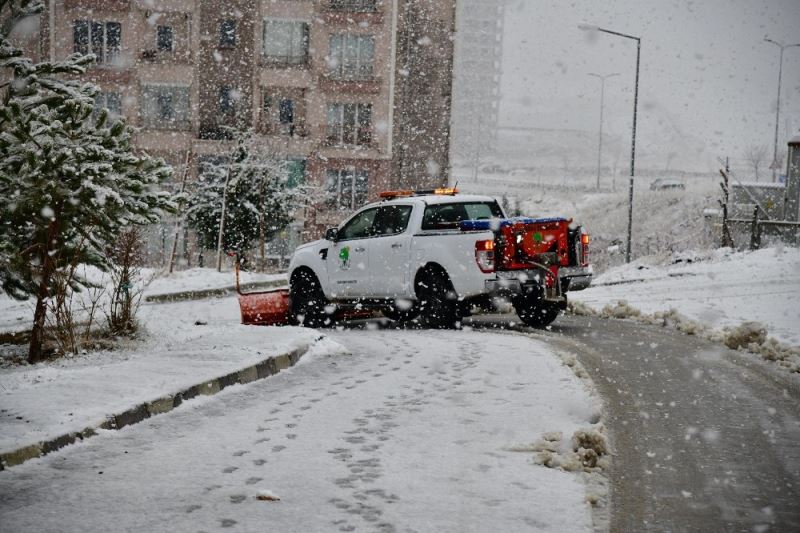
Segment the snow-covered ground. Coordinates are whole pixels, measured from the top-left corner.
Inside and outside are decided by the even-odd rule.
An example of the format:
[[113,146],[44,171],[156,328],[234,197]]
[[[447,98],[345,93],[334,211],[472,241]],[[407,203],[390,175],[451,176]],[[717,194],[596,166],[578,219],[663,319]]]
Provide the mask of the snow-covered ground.
[[[1,529],[20,531],[155,531],[198,531],[232,527],[237,531],[417,531],[506,531],[591,532],[592,518],[584,484],[577,474],[536,465],[531,444],[547,432],[561,432],[567,439],[577,430],[594,426],[599,412],[589,392],[547,344],[521,335],[472,331],[453,332],[386,330],[331,331],[332,340],[348,348],[348,353],[318,352],[302,359],[299,365],[263,381],[227,388],[218,395],[186,403],[173,411],[116,432],[109,432],[4,472],[0,490]],[[259,499],[267,494],[280,500]]]
[[636,309],[649,314],[675,309],[683,315],[716,330],[737,326],[747,321],[754,321],[764,324],[769,335],[786,344],[800,347],[800,248],[778,247],[749,252],[735,252],[728,249],[720,249],[710,252],[677,254],[670,264],[656,264],[645,259],[611,269],[596,277],[589,289],[569,294],[572,300],[583,303],[596,310],[623,300]]

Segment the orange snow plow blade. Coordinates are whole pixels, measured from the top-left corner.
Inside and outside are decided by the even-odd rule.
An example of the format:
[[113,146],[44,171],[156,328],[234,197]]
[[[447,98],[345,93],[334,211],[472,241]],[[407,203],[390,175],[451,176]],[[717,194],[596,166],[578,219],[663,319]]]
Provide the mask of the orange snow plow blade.
[[284,325],[289,324],[290,305],[289,294],[289,289],[285,288],[274,289],[266,291],[246,293],[241,291],[240,282],[240,263],[238,255],[234,252],[227,252],[230,256],[235,258],[236,289],[240,308],[242,325]]
[[239,293],[238,298],[240,307],[242,324],[249,325],[285,325],[289,323],[289,289],[276,289],[268,291],[249,293]]

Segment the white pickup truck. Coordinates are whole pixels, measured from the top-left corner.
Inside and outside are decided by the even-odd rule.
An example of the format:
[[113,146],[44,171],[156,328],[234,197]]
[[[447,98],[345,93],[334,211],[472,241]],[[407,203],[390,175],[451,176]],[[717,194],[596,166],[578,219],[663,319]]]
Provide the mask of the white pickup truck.
[[327,230],[324,239],[305,244],[296,250],[290,262],[290,317],[293,322],[312,327],[330,325],[338,313],[352,309],[378,309],[388,318],[399,321],[410,321],[419,317],[428,327],[453,328],[476,307],[491,309],[498,297],[510,300],[522,321],[531,326],[540,327],[551,323],[566,306],[566,291],[582,289],[589,285],[592,274],[588,261],[588,236],[568,219],[507,218],[497,201],[487,196],[461,195],[452,189],[419,192],[403,191],[381,193],[382,201],[366,205],[339,226]]

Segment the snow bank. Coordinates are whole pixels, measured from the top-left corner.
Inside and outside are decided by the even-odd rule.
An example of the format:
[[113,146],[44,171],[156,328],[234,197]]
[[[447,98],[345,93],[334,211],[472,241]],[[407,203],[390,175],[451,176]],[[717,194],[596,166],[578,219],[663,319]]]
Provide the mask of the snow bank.
[[584,291],[571,293],[571,309],[573,313],[613,318],[628,318],[673,328],[688,334],[699,335],[720,342],[733,349],[746,349],[762,355],[767,359],[781,361],[791,370],[799,371],[800,319],[800,248],[778,247],[749,252],[736,252],[726,249],[672,255],[671,264],[661,265],[640,261],[612,269],[597,277],[592,286]]
[[[147,295],[176,293],[229,287],[235,285],[235,275],[233,271],[218,272],[214,269],[208,268],[194,268],[182,271],[176,271],[171,274],[164,272],[157,275],[149,284],[146,290]],[[242,271],[240,275],[240,280],[242,284],[257,282],[286,280],[286,273],[270,274]]]

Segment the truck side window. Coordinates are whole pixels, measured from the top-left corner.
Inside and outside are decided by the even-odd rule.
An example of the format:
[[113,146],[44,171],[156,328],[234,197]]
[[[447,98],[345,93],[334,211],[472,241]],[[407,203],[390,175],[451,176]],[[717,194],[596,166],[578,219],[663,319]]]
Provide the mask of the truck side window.
[[359,213],[346,223],[344,227],[338,232],[337,241],[364,238],[370,237],[374,235],[373,225],[378,209],[372,208]]
[[421,230],[453,229],[457,228],[459,222],[463,220],[475,220],[495,218],[502,218],[502,211],[496,202],[476,202],[472,203],[459,203],[430,205],[425,209]]
[[377,236],[386,235],[394,235],[402,233],[406,230],[412,210],[412,206],[398,205],[392,205],[379,208],[375,219],[374,228],[374,232]]

